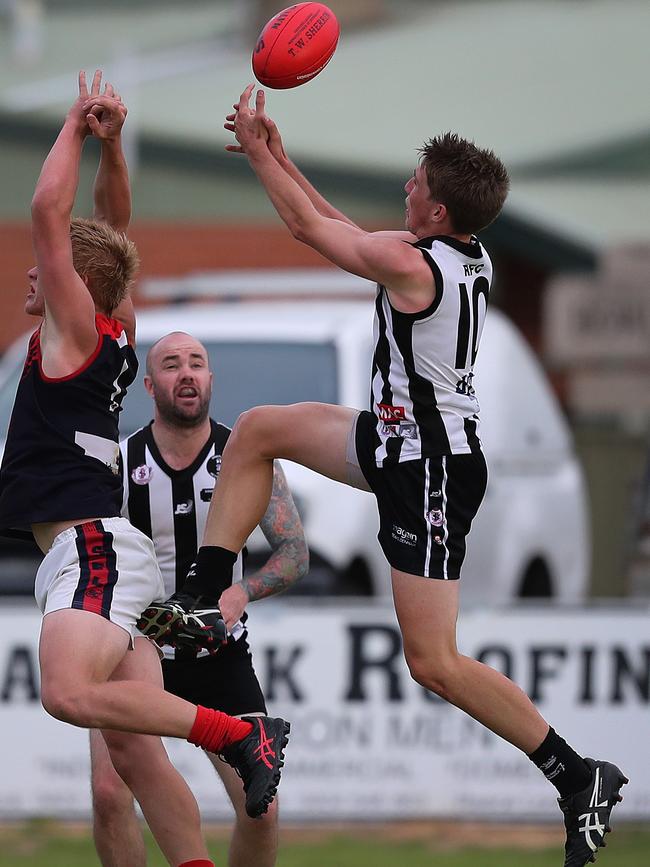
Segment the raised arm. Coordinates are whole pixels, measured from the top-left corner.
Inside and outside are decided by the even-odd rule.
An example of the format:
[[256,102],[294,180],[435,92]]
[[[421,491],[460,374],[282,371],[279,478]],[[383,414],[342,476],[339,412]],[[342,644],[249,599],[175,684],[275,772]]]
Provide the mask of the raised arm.
[[45,319],[42,336],[49,343],[65,336],[68,350],[74,355],[76,349],[80,355],[87,356],[95,347],[97,340],[94,318],[95,310],[93,301],[83,281],[74,269],[70,236],[70,220],[79,181],[79,165],[84,142],[89,132],[83,107],[88,96],[85,75],[82,71],[79,76],[79,96],[69,111],[62,128],[42,167],[31,204],[32,238],[38,272],[38,284],[45,303]]
[[[305,193],[316,209],[321,215],[357,226],[357,224],[326,200],[322,195],[301,172],[287,154],[277,125],[270,117],[264,116],[264,123],[268,136],[267,146],[280,167],[294,180]],[[234,133],[235,129],[234,121],[239,104],[234,104],[235,113],[227,115],[224,127]],[[226,146],[226,150],[235,153],[243,153],[242,146],[230,144]]]
[[125,232],[129,225],[131,217],[131,193],[128,169],[122,148],[121,132],[128,110],[111,84],[106,83],[103,95],[93,93],[83,107],[87,114],[87,121],[93,136],[100,140],[101,148],[101,156],[93,190],[94,206],[94,219],[105,222],[118,231]]
[[385,285],[399,298],[401,308],[408,312],[424,309],[434,298],[433,276],[420,252],[404,241],[411,236],[404,233],[367,233],[354,224],[322,214],[299,183],[284,170],[268,148],[265,124],[265,108],[263,91],[258,91],[255,110],[247,107],[254,86],[250,85],[241,96],[234,123],[237,139],[278,213],[294,236],[315,249],[336,265],[350,272]]
[[[83,106],[90,131],[100,141],[101,149],[100,161],[93,189],[94,209],[94,219],[105,222],[118,231],[127,232],[131,217],[131,192],[128,168],[122,147],[121,131],[127,115],[127,109],[119,95],[110,83],[106,83],[103,95],[99,93],[99,83],[94,80],[90,96]],[[130,344],[135,344],[135,315],[130,296],[123,300],[111,315],[124,325]]]
[[225,590],[219,599],[219,608],[229,631],[241,617],[248,602],[282,593],[308,572],[309,555],[300,518],[281,467],[277,461],[274,465],[274,476],[272,494],[268,507],[260,526],[272,549],[271,555],[261,569]]

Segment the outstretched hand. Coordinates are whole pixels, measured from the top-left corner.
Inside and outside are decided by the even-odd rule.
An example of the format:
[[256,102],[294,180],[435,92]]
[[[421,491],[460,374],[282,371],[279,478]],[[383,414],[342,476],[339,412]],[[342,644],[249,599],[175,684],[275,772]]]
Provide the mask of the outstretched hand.
[[102,140],[112,140],[119,136],[128,111],[110,83],[105,83],[103,95],[101,92],[102,78],[102,70],[95,70],[89,92],[86,77],[86,72],[81,70],[78,77],[79,92],[78,96],[68,113],[67,120],[75,124],[82,135],[86,136],[91,134]]
[[93,77],[90,94],[89,95],[85,70],[80,70],[78,77],[79,94],[67,114],[67,122],[71,122],[75,124],[81,133],[85,136],[89,135],[91,131],[88,125],[86,117],[88,112],[84,110],[84,106],[88,100],[90,95],[99,94],[101,84],[102,74],[101,70],[96,70]]
[[105,141],[115,140],[119,137],[127,115],[127,109],[120,96],[114,89],[112,84],[106,82],[103,94],[100,93],[101,83],[101,71],[99,75],[95,73],[91,93],[86,95],[86,99],[82,107],[89,130],[95,138]]
[[[275,159],[279,162],[288,159],[278,127],[275,123],[267,114],[261,120],[267,135],[267,145]],[[235,133],[235,118],[240,104],[236,103],[232,105],[236,112],[227,115],[223,128]],[[234,153],[244,153],[243,148],[239,145],[230,144],[225,146],[225,149]]]
[[[235,113],[227,115],[224,127],[233,132],[239,145],[227,145],[226,150],[237,153],[248,153],[257,146],[269,143],[269,137],[268,119],[265,114],[265,96],[262,90],[257,91],[254,109],[250,108],[250,100],[255,84],[250,84],[245,88],[238,101],[233,106]],[[277,151],[277,139],[274,147]],[[281,140],[277,134],[279,140],[281,149]]]

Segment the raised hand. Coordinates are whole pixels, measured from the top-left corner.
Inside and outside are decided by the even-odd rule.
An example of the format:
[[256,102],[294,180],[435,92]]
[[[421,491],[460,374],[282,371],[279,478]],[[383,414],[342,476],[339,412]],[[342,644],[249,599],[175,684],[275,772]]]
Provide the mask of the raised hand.
[[[276,124],[268,115],[264,115],[261,121],[266,132],[267,142],[268,147],[275,159],[279,162],[286,161],[288,158],[284,148],[282,139],[280,133]],[[233,104],[234,112],[226,116],[226,121],[223,128],[235,133],[235,118],[240,104]],[[243,153],[242,145],[227,144],[224,149],[234,153]]]
[[108,81],[105,85],[103,94],[100,94],[101,72],[95,88],[97,72],[91,93],[87,97],[82,107],[86,113],[85,117],[89,130],[95,138],[106,141],[114,140],[119,137],[127,115],[127,109],[120,96]]
[[235,113],[227,116],[224,126],[234,133],[239,145],[229,145],[225,148],[233,152],[246,153],[252,148],[260,144],[266,144],[269,134],[264,122],[265,114],[265,99],[263,90],[258,90],[255,102],[255,108],[251,109],[249,104],[254,85],[250,83],[242,93],[238,102],[234,105]]
[[101,70],[96,70],[94,74],[90,94],[87,85],[86,74],[84,70],[80,70],[78,78],[79,94],[67,114],[66,122],[75,124],[84,136],[89,135],[91,131],[87,121],[87,112],[84,108],[90,97],[99,94],[101,85],[102,74]]

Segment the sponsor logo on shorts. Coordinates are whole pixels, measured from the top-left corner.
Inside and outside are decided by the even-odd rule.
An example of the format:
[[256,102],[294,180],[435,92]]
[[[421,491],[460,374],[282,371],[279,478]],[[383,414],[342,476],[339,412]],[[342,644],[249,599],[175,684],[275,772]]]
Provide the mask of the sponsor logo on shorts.
[[146,485],[150,482],[153,472],[153,467],[143,464],[133,469],[131,473],[131,477],[134,483],[138,485]]
[[427,512],[426,517],[427,521],[432,525],[438,527],[443,526],[443,514],[442,510],[438,509],[432,509]]
[[417,535],[394,524],[392,526],[392,531],[391,535],[394,540],[412,547],[415,547],[417,543]]

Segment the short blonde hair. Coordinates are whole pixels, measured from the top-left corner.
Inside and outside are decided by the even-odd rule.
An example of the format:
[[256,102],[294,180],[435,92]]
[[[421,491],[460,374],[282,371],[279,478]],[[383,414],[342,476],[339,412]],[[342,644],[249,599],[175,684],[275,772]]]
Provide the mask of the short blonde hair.
[[74,268],[81,277],[86,279],[88,288],[97,308],[102,312],[110,314],[128,294],[139,266],[139,257],[134,243],[128,239],[124,233],[115,230],[105,223],[81,218],[72,218],[70,226],[70,233]]

